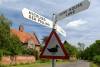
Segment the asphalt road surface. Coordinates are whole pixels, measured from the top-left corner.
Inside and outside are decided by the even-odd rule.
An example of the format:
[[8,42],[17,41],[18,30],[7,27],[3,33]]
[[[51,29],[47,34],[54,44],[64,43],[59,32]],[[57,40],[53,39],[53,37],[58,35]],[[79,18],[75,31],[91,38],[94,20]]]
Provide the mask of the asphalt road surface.
[[[89,64],[89,62],[81,60],[79,60],[79,61],[67,63],[61,64],[56,64],[56,66],[54,67],[90,67]],[[53,67],[51,66],[45,66],[48,67]]]

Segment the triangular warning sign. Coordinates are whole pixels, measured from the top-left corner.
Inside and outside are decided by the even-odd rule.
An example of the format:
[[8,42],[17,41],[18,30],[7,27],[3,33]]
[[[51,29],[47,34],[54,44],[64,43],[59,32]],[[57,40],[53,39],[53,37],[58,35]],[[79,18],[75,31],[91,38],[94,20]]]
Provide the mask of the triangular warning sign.
[[62,44],[60,39],[56,32],[54,31],[56,30],[53,30],[48,38],[48,39],[45,45],[43,50],[40,55],[40,58],[44,58],[53,59],[65,59],[69,58],[68,54],[64,48],[63,44]]

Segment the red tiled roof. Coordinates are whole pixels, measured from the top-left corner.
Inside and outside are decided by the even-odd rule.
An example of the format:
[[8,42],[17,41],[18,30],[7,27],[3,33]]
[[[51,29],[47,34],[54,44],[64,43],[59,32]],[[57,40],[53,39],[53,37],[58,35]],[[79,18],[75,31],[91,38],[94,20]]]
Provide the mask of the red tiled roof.
[[38,40],[36,35],[34,34],[30,34],[23,31],[15,30],[16,29],[11,29],[11,33],[17,35],[21,42],[24,43],[28,43],[29,40],[32,40],[34,45],[40,45],[39,40]]

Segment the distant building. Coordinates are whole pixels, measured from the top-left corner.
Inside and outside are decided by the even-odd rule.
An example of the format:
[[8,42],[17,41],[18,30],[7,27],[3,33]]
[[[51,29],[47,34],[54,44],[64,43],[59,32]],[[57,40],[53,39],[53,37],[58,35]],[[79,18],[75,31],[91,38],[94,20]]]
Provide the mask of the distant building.
[[20,40],[23,45],[24,46],[28,48],[32,48],[37,50],[40,51],[40,43],[35,33],[28,33],[24,31],[24,28],[21,24],[19,27],[19,30],[13,29],[11,29],[11,33],[17,36]]

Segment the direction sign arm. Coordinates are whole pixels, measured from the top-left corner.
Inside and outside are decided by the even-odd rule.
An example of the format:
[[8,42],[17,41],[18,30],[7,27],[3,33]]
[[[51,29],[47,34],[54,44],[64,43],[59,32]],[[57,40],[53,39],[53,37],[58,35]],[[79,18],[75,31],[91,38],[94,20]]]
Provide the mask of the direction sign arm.
[[90,0],[85,0],[75,5],[68,9],[61,12],[56,15],[57,19],[57,21],[64,19],[64,18],[72,15],[80,12],[89,8],[90,4]]
[[[53,28],[53,22],[50,20],[42,16],[37,13],[30,10],[26,8],[23,8],[22,11],[23,16],[27,19],[31,20],[37,23],[41,24],[50,28]],[[65,32],[61,27],[56,24],[57,28],[57,31],[63,35],[65,36]],[[62,33],[62,31],[63,31],[63,32]]]

